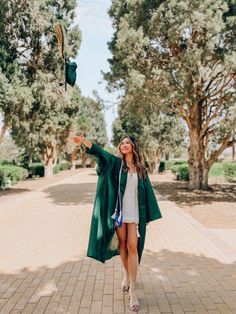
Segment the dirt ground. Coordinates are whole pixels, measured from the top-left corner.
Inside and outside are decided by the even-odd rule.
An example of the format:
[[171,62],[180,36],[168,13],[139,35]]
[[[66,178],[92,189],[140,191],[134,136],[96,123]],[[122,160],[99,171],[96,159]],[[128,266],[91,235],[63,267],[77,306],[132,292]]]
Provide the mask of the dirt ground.
[[175,175],[170,172],[166,172],[156,175],[150,176],[154,188],[156,189],[157,193],[176,203],[177,205],[185,210],[197,220],[208,228],[236,228],[236,184],[231,184],[222,180],[210,179],[209,184],[212,190],[208,191],[188,191],[186,182],[176,180]]

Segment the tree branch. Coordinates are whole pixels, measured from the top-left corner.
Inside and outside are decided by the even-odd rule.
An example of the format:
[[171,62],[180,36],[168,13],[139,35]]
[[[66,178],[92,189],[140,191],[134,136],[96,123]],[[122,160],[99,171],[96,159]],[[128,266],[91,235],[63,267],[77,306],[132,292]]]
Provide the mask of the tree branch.
[[175,106],[177,107],[182,118],[187,122],[188,126],[190,126],[190,122],[187,110],[183,108],[182,104],[177,100],[175,102]]
[[231,147],[236,143],[236,139],[233,140],[228,142],[227,147],[227,148]]
[[[210,122],[214,120],[218,115],[218,113],[221,109],[221,106],[218,106],[215,111],[213,115],[211,117],[209,113],[208,118],[207,116],[206,121],[202,128],[200,133],[200,137],[203,138],[205,135],[208,129]],[[211,108],[210,109],[211,111]]]
[[214,95],[209,95],[211,98],[217,95],[222,92],[224,88],[228,86],[229,84],[233,79],[233,77],[230,77],[227,83],[225,83],[227,79],[227,77],[224,78],[224,83],[223,84],[218,91],[213,94]]
[[212,78],[208,84],[205,89],[205,92],[207,92],[211,85],[215,80],[221,73],[222,72],[218,72],[215,76],[215,77]]
[[40,70],[44,73],[48,73],[41,65],[37,65],[27,62],[29,63],[22,63],[18,65],[23,66],[31,68],[36,70]]
[[[209,169],[222,153],[228,146],[229,141],[231,136],[232,136],[232,133],[229,133],[222,141],[220,146],[219,149],[217,149],[211,152],[210,156],[207,162]],[[232,140],[231,142],[233,142]]]

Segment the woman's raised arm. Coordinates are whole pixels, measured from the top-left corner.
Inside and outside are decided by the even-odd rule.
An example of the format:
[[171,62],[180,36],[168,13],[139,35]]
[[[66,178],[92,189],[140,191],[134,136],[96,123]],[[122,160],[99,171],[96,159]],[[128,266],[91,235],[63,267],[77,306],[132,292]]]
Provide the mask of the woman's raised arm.
[[85,139],[83,135],[81,135],[77,137],[73,137],[72,140],[74,143],[79,144],[83,143],[86,147],[86,152],[94,157],[95,157],[96,162],[98,163],[99,169],[99,173],[101,173],[105,168],[111,164],[111,160],[114,158],[119,158],[117,157],[103,149],[101,146],[94,143],[92,143],[86,139]]
[[92,143],[86,139],[85,139],[83,135],[79,135],[81,136],[73,137],[72,138],[73,142],[77,144],[83,143],[84,145],[90,149],[92,147]]

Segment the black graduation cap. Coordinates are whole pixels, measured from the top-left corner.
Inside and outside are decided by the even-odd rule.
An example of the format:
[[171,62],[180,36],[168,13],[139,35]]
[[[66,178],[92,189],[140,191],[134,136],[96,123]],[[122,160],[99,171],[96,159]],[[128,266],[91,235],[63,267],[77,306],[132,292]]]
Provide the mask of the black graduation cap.
[[63,58],[64,62],[65,80],[65,92],[67,89],[66,83],[67,85],[67,83],[73,87],[75,85],[76,79],[76,72],[77,66],[76,62],[72,62],[66,57],[66,53],[64,50],[64,35],[62,27],[60,24],[56,24],[55,26],[55,30],[57,38],[59,50],[62,58]]

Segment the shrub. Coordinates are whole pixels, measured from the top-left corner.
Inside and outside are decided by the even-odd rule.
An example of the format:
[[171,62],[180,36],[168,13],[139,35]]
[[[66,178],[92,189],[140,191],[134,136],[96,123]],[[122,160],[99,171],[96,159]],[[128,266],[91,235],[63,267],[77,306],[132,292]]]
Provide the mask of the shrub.
[[60,170],[69,170],[70,168],[70,167],[69,163],[65,162],[66,163],[60,163]]
[[171,170],[172,166],[176,165],[185,164],[188,162],[185,160],[166,160],[165,163],[165,170]]
[[28,176],[28,171],[25,169],[21,167],[10,165],[0,165],[0,188],[6,188],[6,187],[10,182],[10,184],[14,184],[18,182],[19,181],[26,179]]
[[187,180],[185,181],[189,180],[189,168],[187,164],[182,164],[180,165],[179,166],[180,179],[182,180]]
[[53,170],[53,174],[55,174],[59,173],[61,169],[61,165],[59,164],[58,164],[54,166]]
[[0,165],[13,165],[13,162],[6,160],[0,160]]
[[179,180],[189,180],[189,168],[187,163],[185,161],[185,163],[174,165],[171,167],[172,172],[175,174],[176,174],[176,179]]
[[44,177],[44,165],[42,163],[38,162],[39,163],[34,163],[30,164],[27,168],[29,172],[29,176],[32,177],[38,176],[40,177]]
[[161,161],[159,167],[158,172],[162,172],[165,171],[165,161]]
[[223,169],[224,175],[227,181],[232,182],[236,182],[236,163],[224,163],[223,165]]
[[[44,177],[45,170],[44,169],[44,165],[42,163],[38,162],[39,163],[33,163],[29,166],[27,166],[27,168],[29,172],[29,176],[32,177],[38,176],[40,177]],[[56,174],[60,172],[62,170],[66,170],[70,169],[70,167],[68,163],[66,162],[67,163],[63,163],[55,165],[53,169],[53,173]]]

